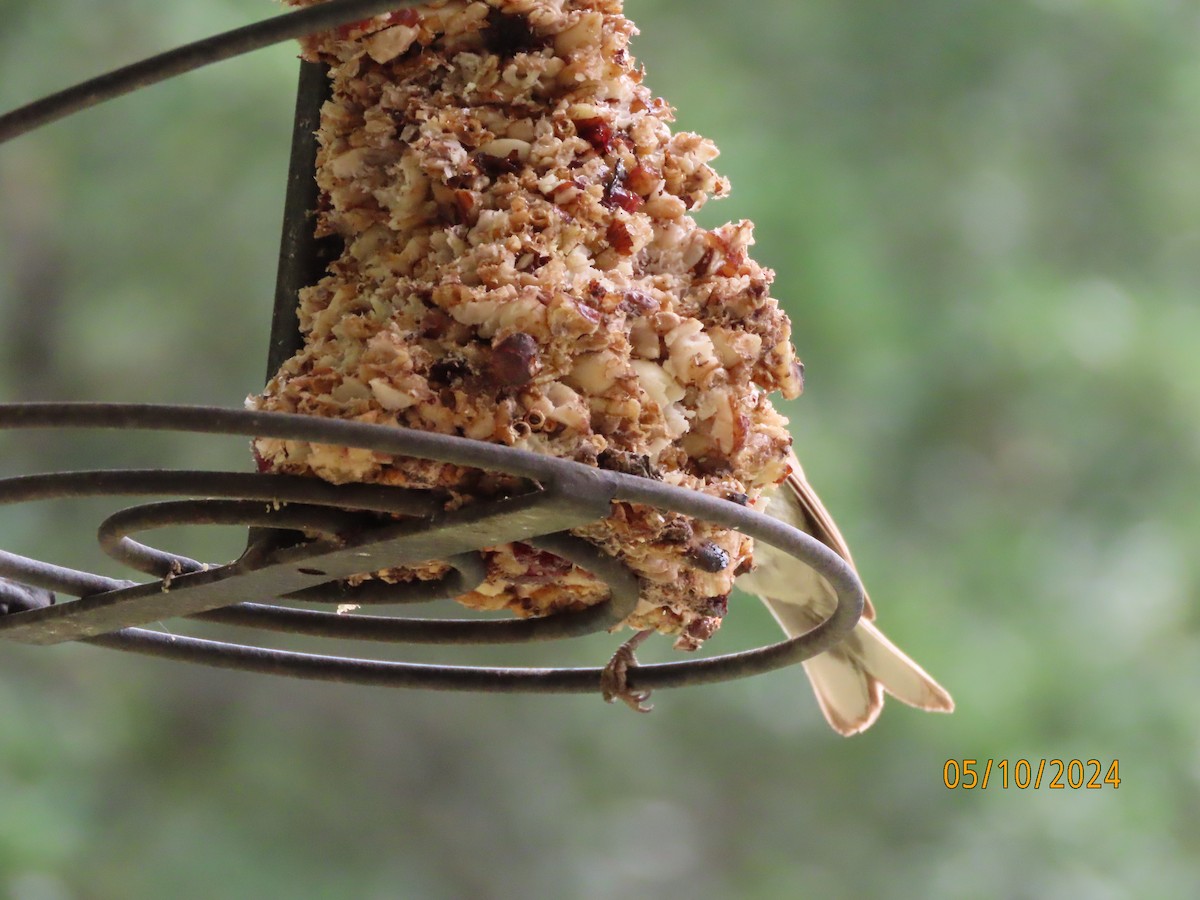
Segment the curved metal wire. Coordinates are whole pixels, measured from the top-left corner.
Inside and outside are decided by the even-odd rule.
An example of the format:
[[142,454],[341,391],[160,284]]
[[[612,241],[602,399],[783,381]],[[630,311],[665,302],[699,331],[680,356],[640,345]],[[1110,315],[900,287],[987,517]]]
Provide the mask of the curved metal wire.
[[[638,581],[628,569],[585,542],[568,534],[545,535],[529,542],[535,546],[562,557],[596,574],[608,583],[616,599],[578,612],[562,613],[535,619],[469,622],[461,620],[401,619],[377,616],[335,614],[249,603],[213,610],[194,616],[205,621],[322,637],[423,644],[488,644],[551,640],[585,635],[611,627],[632,611],[638,596]],[[460,596],[478,585],[477,581],[465,589],[446,597]]]
[[[636,581],[626,568],[569,535],[549,534],[545,522],[601,518],[613,500],[642,503],[722,524],[790,553],[827,577],[838,597],[832,616],[807,634],[757,649],[703,659],[641,666],[630,672],[631,687],[641,689],[726,680],[786,666],[820,653],[843,639],[860,617],[865,595],[852,569],[833,551],[805,533],[743,506],[638,477],[461,438],[394,427],[275,413],[161,405],[38,403],[0,405],[0,428],[132,428],[284,438],[348,446],[487,469],[527,478],[541,486],[533,495],[523,495],[499,522],[510,531],[519,524],[530,544],[590,568],[627,596],[585,613],[522,621],[470,623],[474,626],[504,626],[493,633],[453,634],[453,627],[436,620],[389,620],[371,616],[342,617],[250,603],[226,609],[228,597],[207,596],[193,609],[186,599],[215,585],[227,591],[263,572],[274,572],[284,585],[329,579],[339,558],[351,558],[371,546],[401,547],[424,538],[420,528],[394,533],[399,526],[378,526],[356,539],[339,534],[338,548],[320,540],[275,552],[220,579],[220,570],[186,572],[165,585],[126,585],[105,579],[106,594],[0,617],[0,637],[29,640],[63,639],[78,608],[85,613],[118,614],[123,604],[138,600],[137,616],[143,623],[182,614],[199,614],[214,621],[322,636],[425,643],[495,641],[498,634],[527,632],[520,640],[569,636],[622,620],[636,602]],[[602,668],[522,669],[428,665],[301,653],[162,634],[135,626],[104,634],[102,614],[88,631],[74,635],[103,646],[211,665],[313,679],[445,690],[564,692],[594,692],[600,683]],[[170,511],[234,520],[245,510],[240,506],[214,507],[192,504],[141,507],[109,519],[122,526],[105,528],[106,540],[118,546],[127,527],[164,523]],[[63,483],[50,475],[0,480],[0,503],[64,494]],[[24,558],[0,553],[0,575],[43,586],[60,586],[56,573],[23,567]],[[489,519],[465,520],[467,535],[453,528],[434,539],[501,542]],[[337,493],[342,488],[280,476],[242,476],[243,485],[259,492],[276,479],[297,497],[301,481]],[[127,483],[138,493],[161,492],[170,479],[161,473],[152,488]],[[84,473],[66,473],[66,480],[83,489],[90,484]],[[214,473],[202,473],[200,482],[230,490]],[[106,472],[100,482],[109,488],[123,483],[120,475]],[[324,523],[334,532],[351,520],[330,519]],[[439,556],[427,545],[419,554]],[[470,529],[485,521],[485,534]],[[422,522],[438,523],[436,514]],[[325,505],[352,506],[345,501]]]
[[335,541],[340,533],[367,526],[362,517],[346,511],[313,505],[277,505],[245,500],[179,500],[129,507],[107,517],[97,530],[100,547],[112,558],[136,570],[161,578],[207,570],[209,565],[176,554],[158,550],[129,537],[128,532],[171,526],[183,522],[195,525],[256,525],[322,535],[327,541]]
[[[274,615],[274,630],[343,636],[358,624],[375,634],[374,641],[403,639],[420,643],[506,643],[576,636],[612,627],[630,614],[638,598],[638,583],[627,569],[576,538],[549,534],[530,539],[531,544],[587,568],[609,583],[613,596],[584,614],[511,621],[478,621],[466,619],[404,620],[388,625],[360,623],[353,617],[338,616],[335,624],[321,617],[329,614],[296,615],[284,608],[257,604],[238,612],[237,600],[275,596],[312,603],[413,603],[458,597],[477,588],[486,575],[476,547],[499,542],[489,522],[503,524],[503,504],[456,517],[436,515],[444,504],[429,493],[375,485],[332,485],[315,479],[244,473],[98,470],[0,479],[0,505],[53,498],[177,492],[249,500],[189,500],[134,506],[108,517],[99,528],[100,545],[114,558],[162,580],[163,588],[109,579],[0,551],[0,576],[86,599],[48,610],[43,620],[0,620],[0,636],[37,642],[84,639],[130,625],[190,614],[231,623],[260,626]],[[268,525],[325,534],[325,539],[276,549],[275,555],[291,553],[284,562],[260,557],[253,547],[235,563],[214,567],[131,540],[130,531],[181,524]],[[469,552],[418,551],[410,562],[441,557],[453,570],[436,581],[399,584],[372,582],[356,587],[330,579],[400,564],[394,553],[377,558],[374,547],[389,539],[415,544],[431,521],[468,531]],[[352,515],[347,509],[408,516],[407,520],[390,526]],[[343,571],[335,572],[326,558],[319,569],[307,564],[323,555],[340,557]],[[207,594],[190,587],[189,576],[203,578]],[[523,500],[515,512],[526,515],[531,504]],[[558,520],[550,515],[540,517],[551,529]],[[575,519],[594,518],[591,510]],[[228,605],[230,611],[206,615]]]
[[323,3],[280,15],[182,46],[109,72],[50,95],[0,116],[0,144],[72,114],[126,94],[188,72],[278,43],[404,7],[417,5],[422,0],[329,0]]
[[[589,692],[599,689],[601,668],[521,669],[426,665],[309,654],[165,634],[139,626],[177,616],[297,634],[410,643],[497,643],[569,637],[611,627],[628,618],[638,599],[638,581],[626,566],[566,532],[608,514],[612,500],[640,503],[719,523],[783,550],[818,570],[834,588],[838,603],[829,618],[805,635],[750,651],[631,669],[629,683],[634,690],[732,679],[800,662],[836,644],[853,628],[862,611],[864,593],[851,567],[830,549],[804,533],[736,504],[629,475],[467,439],[375,425],[244,410],[156,405],[58,403],[0,405],[0,428],[130,428],[277,438],[327,443],[502,472],[527,480],[531,492],[480,508],[444,513],[440,496],[373,485],[330,485],[314,479],[232,473],[119,470],[45,474],[0,480],[0,504],[77,496],[184,495],[193,498],[133,506],[109,516],[99,527],[100,543],[109,554],[158,579],[147,584],[109,578],[0,551],[0,637],[36,643],[78,640],[132,652],[222,667],[312,679],[445,690],[549,692]],[[400,619],[374,615],[341,615],[256,602],[271,595],[293,603],[396,604],[459,596],[479,586],[486,574],[479,548],[520,540],[575,563],[611,585],[611,598],[585,611],[522,621]],[[89,80],[0,117],[0,143],[75,112],[167,78],[278,42],[420,2],[415,0],[333,0],[193,43]],[[312,134],[326,82],[321,66],[302,64],[268,372],[272,372],[295,346],[295,293],[320,275],[327,249],[313,239],[307,217],[315,207]],[[239,561],[214,567],[140,543],[128,535],[135,530],[187,523],[251,525],[252,541]],[[444,578],[430,582],[349,584],[350,575],[436,559],[450,566]],[[81,598],[53,606],[51,590]]]

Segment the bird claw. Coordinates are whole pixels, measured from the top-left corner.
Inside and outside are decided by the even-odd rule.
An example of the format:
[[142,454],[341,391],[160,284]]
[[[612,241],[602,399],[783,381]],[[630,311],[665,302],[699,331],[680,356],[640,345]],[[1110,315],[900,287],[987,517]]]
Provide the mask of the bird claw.
[[636,649],[653,631],[647,630],[637,633],[619,647],[601,673],[601,689],[605,701],[611,703],[618,698],[635,711],[645,713],[650,712],[654,706],[645,704],[651,695],[651,690],[634,690],[628,686],[628,674],[630,669],[638,666],[635,654]]

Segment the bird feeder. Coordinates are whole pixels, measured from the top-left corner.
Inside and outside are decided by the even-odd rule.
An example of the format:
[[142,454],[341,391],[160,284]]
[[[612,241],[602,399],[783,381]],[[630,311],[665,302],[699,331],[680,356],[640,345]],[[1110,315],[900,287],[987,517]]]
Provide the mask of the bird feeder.
[[[638,578],[622,563],[568,532],[609,514],[612,502],[637,503],[719,524],[785,551],[820,572],[835,589],[839,603],[827,620],[800,637],[746,651],[632,668],[628,685],[638,691],[733,679],[798,663],[837,644],[855,626],[863,607],[863,591],[853,570],[831,549],[796,529],[741,505],[643,477],[466,438],[342,420],[231,408],[107,403],[59,402],[0,404],[0,428],[16,432],[47,430],[77,442],[96,430],[157,431],[310,441],[477,468],[523,479],[525,493],[448,512],[429,492],[368,484],[333,485],[315,478],[248,472],[112,469],[12,475],[0,479],[2,515],[20,516],[21,504],[76,498],[174,497],[122,507],[99,523],[98,538],[103,551],[139,574],[126,581],[0,551],[0,639],[42,645],[73,641],[185,662],[307,679],[423,689],[510,692],[590,692],[599,691],[603,667],[522,668],[421,664],[362,656],[329,655],[176,635],[160,624],[182,617],[258,631],[377,644],[504,644],[567,639],[613,628],[631,613],[640,595]],[[0,117],[0,143],[90,106],[216,61],[393,9],[400,0],[333,0],[178,48],[81,84]],[[394,611],[471,592],[484,578],[481,549],[514,541],[559,556],[603,579],[611,590],[607,600],[586,610],[526,619],[414,618]],[[296,293],[322,276],[331,249],[313,236],[312,216],[317,204],[314,133],[328,84],[323,66],[302,61],[267,368],[271,374],[299,345]],[[233,562],[215,565],[156,548],[136,539],[141,531],[198,523],[247,527],[247,549]],[[393,584],[354,577],[383,569],[435,560],[446,562],[447,574],[440,581]]]

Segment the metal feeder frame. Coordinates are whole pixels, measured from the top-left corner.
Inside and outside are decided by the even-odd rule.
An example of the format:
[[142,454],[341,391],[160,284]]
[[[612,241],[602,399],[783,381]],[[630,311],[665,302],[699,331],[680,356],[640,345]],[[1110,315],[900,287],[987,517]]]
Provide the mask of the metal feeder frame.
[[[489,443],[402,428],[304,416],[211,407],[98,403],[0,403],[0,429],[141,429],[303,440],[472,467],[524,478],[529,491],[445,513],[440,494],[368,484],[333,485],[313,478],[251,473],[126,469],[56,472],[0,479],[0,504],[99,496],[180,496],[188,498],[121,508],[102,522],[97,536],[105,552],[153,580],[118,580],[0,551],[0,638],[32,644],[78,641],[180,661],[301,678],[395,687],[496,692],[596,692],[604,669],[446,666],[313,654],[181,636],[144,626],[178,617],[309,636],[411,644],[491,644],[562,639],[614,628],[635,609],[639,580],[624,564],[568,532],[609,515],[612,502],[645,504],[728,527],[789,553],[822,574],[837,594],[836,608],[826,620],[802,636],[738,653],[629,668],[628,687],[637,691],[735,679],[798,663],[838,644],[859,621],[865,596],[853,568],[830,548],[801,531],[736,503],[652,480]],[[306,604],[405,605],[457,597],[476,588],[486,576],[480,549],[517,541],[561,557],[607,581],[611,597],[590,609],[523,620],[433,619],[338,613],[303,608]],[[216,61],[416,3],[411,0],[331,0],[169,51],[67,89],[0,117],[0,143],[77,111]],[[318,202],[314,168],[319,108],[329,93],[325,67],[302,61],[268,361],[268,378],[303,344],[296,317],[297,291],[319,279],[338,248],[313,237],[312,216]],[[249,525],[248,548],[235,562],[213,566],[145,545],[129,536],[143,529],[186,524]],[[432,560],[444,560],[450,572],[437,582],[393,584],[372,580],[350,587],[350,576]],[[57,604],[50,591],[79,598]],[[300,608],[260,602],[275,597]]]

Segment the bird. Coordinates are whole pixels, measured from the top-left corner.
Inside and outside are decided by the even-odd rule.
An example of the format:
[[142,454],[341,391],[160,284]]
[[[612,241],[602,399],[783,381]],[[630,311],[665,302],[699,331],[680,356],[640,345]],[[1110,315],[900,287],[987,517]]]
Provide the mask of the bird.
[[[951,713],[955,707],[951,695],[922,668],[899,649],[874,625],[875,612],[869,598],[865,598],[862,617],[842,643],[802,663],[825,719],[836,732],[847,737],[867,730],[882,712],[885,692],[906,704],[922,710]],[[789,638],[806,633],[826,619],[836,606],[836,595],[829,583],[812,568],[774,547],[759,542],[754,553],[756,566],[737,580],[737,587],[758,596]],[[815,537],[854,567],[852,555],[838,527],[809,482],[794,451],[789,451],[789,473],[770,497],[764,512]]]

